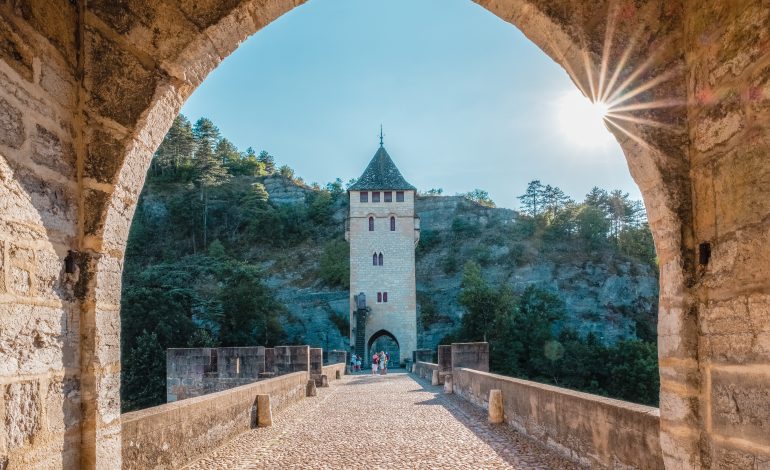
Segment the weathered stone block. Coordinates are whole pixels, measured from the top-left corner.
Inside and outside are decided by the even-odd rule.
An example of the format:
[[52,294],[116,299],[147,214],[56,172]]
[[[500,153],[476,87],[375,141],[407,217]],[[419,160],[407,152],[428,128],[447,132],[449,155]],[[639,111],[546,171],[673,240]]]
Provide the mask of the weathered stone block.
[[16,149],[20,148],[25,140],[25,133],[21,111],[12,106],[9,102],[0,97],[0,144]]
[[125,146],[124,141],[119,139],[112,134],[103,130],[97,129],[88,131],[86,154],[83,171],[84,177],[91,178],[100,183],[114,184],[117,179],[117,174],[123,162],[125,151]]
[[86,52],[85,59],[85,85],[88,92],[88,105],[98,113],[125,126],[131,126],[136,123],[140,115],[150,105],[158,78],[155,72],[147,67],[135,56],[111,40],[104,37],[94,29],[87,27],[85,33]]
[[711,369],[711,420],[714,431],[724,437],[739,436],[743,439],[750,440],[755,443],[766,446],[770,446],[770,389],[767,385],[770,381],[770,375],[762,368],[751,366],[745,366],[726,369]]
[[67,62],[74,67],[77,61],[76,54],[76,44],[78,9],[77,4],[66,0],[23,0],[17,3],[17,10],[21,15],[36,31],[40,33],[56,47]]
[[33,59],[34,55],[29,43],[26,39],[20,35],[19,31],[15,28],[11,22],[0,16],[0,38],[4,38],[0,43],[0,58],[24,79],[28,81],[33,81]]
[[489,344],[484,342],[478,343],[453,343],[451,346],[451,363],[453,368],[467,368],[487,372],[489,371]]
[[35,382],[20,382],[5,385],[3,392],[5,415],[6,445],[11,449],[24,446],[31,442],[36,434],[41,430],[41,398],[39,392],[39,384]]

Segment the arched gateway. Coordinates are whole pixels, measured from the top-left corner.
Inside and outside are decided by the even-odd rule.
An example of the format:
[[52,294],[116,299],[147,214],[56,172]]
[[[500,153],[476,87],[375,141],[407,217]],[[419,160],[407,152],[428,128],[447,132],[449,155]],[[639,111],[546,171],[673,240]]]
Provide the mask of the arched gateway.
[[404,179],[384,147],[381,136],[380,146],[362,175],[349,189],[349,217],[345,236],[350,244],[350,288],[351,322],[350,343],[354,353],[360,355],[368,360],[373,342],[381,332],[386,332],[400,347],[401,357],[408,357],[416,347],[417,336],[416,323],[415,247],[419,239],[419,221],[414,212],[415,188]]
[[[185,100],[206,76],[246,38],[303,1],[271,0],[117,2],[52,0],[32,2],[0,2],[0,297],[0,412],[4,426],[0,440],[0,467],[114,469],[121,464],[120,369],[120,285],[127,232],[151,157]],[[624,102],[609,109],[619,117],[612,127],[645,200],[660,266],[659,353],[661,377],[660,443],[667,468],[752,468],[770,459],[768,424],[770,365],[770,241],[770,198],[768,194],[770,106],[770,10],[764,1],[478,0],[479,4],[517,28],[564,68],[584,95],[613,100],[623,94]],[[390,259],[383,250],[383,269]]]

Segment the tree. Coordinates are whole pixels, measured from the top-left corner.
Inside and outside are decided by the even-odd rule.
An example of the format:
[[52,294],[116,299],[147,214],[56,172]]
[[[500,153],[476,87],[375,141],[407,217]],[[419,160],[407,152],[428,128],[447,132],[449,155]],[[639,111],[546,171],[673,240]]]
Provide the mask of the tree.
[[465,198],[476,203],[486,207],[495,207],[495,204],[489,196],[488,192],[477,188],[463,195]]
[[237,164],[241,158],[240,154],[234,144],[225,138],[221,138],[216,145],[215,152],[216,157],[220,160],[223,166],[226,166],[232,164]]
[[287,165],[282,165],[278,170],[279,175],[289,180],[294,180],[294,170]]
[[180,114],[174,120],[171,127],[165,137],[155,154],[154,163],[154,167],[159,169],[162,175],[166,170],[173,170],[175,174],[182,165],[191,161],[195,146],[192,128],[190,122],[184,115]]
[[166,394],[165,371],[166,366],[165,357],[165,351],[158,340],[157,334],[144,331],[136,339],[135,346],[130,349],[123,361],[123,368],[121,394],[122,400],[121,404],[124,411],[146,408],[164,403]]
[[202,204],[202,218],[203,246],[207,247],[209,200],[209,188],[220,186],[231,177],[214,151],[214,147],[219,141],[219,131],[209,119],[201,118],[196,122],[193,132],[196,142],[196,149],[194,165],[195,169],[194,180],[199,187]]
[[275,164],[274,157],[264,150],[262,150],[257,158],[259,162],[263,165],[264,170],[267,175],[271,175],[275,173]]
[[555,186],[547,185],[542,189],[542,205],[543,209],[548,215],[549,221],[553,221],[561,210],[569,204],[573,202],[561,189]]
[[524,208],[524,212],[533,217],[537,217],[542,210],[544,194],[544,188],[539,180],[532,180],[528,185],[524,194],[517,197],[522,203]]
[[577,215],[577,228],[579,236],[592,248],[596,249],[602,246],[606,239],[606,235],[610,227],[610,223],[607,219],[604,212],[600,209],[594,206],[588,205],[584,205],[579,211]]

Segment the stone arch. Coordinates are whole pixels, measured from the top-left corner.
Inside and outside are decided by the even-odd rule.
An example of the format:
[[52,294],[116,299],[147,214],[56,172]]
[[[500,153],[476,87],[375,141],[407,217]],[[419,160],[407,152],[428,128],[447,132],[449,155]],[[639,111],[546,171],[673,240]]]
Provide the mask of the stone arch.
[[[152,154],[187,97],[241,41],[298,4],[300,0],[234,0],[226,2],[70,2],[56,0],[27,7],[0,5],[4,46],[0,54],[0,236],[3,269],[0,281],[0,344],[11,337],[20,340],[0,349],[1,376],[6,405],[41,410],[32,423],[5,437],[4,457],[12,465],[40,466],[58,459],[63,467],[112,468],[120,467],[119,362],[119,297],[124,248],[135,206]],[[584,94],[590,95],[605,64],[621,64],[619,81],[657,82],[654,88],[645,89],[632,102],[663,99],[688,105],[643,110],[644,122],[627,124],[628,135],[613,127],[646,204],[660,263],[659,353],[661,370],[661,445],[669,468],[693,468],[770,455],[768,434],[752,427],[757,407],[768,407],[757,386],[769,378],[767,282],[769,198],[764,189],[770,167],[763,159],[770,147],[765,131],[770,125],[767,37],[768,13],[761,3],[653,1],[643,2],[576,0],[478,0],[480,5],[519,29],[566,70]],[[745,399],[734,411],[722,405]],[[51,448],[66,448],[62,455],[50,456]],[[658,83],[660,73],[677,72]],[[42,427],[43,416],[54,424]],[[644,125],[655,120],[665,126]]]
[[380,329],[371,335],[367,341],[367,361],[370,361],[373,353],[372,347],[378,339],[383,338],[388,338],[392,340],[396,345],[397,351],[388,351],[394,363],[399,363],[400,355],[400,343],[395,335],[389,331],[385,329]]

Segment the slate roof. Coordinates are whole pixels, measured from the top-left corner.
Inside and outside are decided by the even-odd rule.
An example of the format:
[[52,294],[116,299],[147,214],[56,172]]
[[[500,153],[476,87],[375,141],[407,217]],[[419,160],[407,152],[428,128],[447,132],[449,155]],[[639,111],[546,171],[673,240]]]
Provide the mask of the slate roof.
[[382,145],[378,150],[361,176],[354,185],[349,188],[349,190],[361,191],[374,190],[416,190],[416,188],[407,182],[402,175]]

